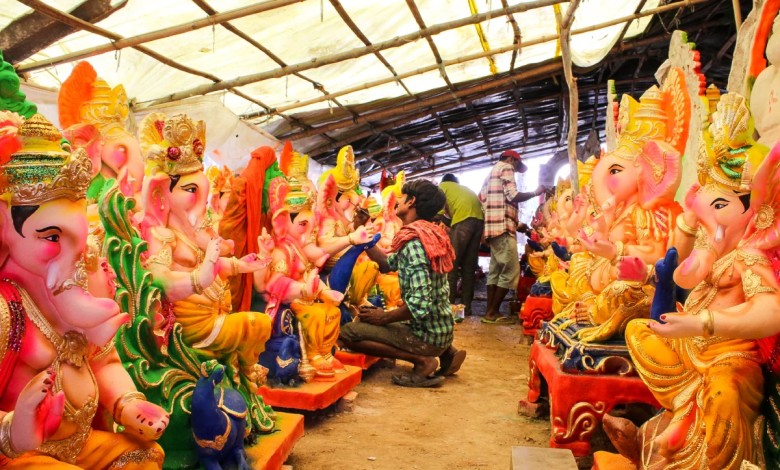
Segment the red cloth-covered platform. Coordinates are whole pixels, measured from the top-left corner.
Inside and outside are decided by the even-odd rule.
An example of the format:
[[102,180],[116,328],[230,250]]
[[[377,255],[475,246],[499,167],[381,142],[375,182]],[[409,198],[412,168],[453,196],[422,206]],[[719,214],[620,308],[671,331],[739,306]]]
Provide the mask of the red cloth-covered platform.
[[523,330],[523,335],[536,338],[537,329],[541,328],[542,321],[550,321],[553,317],[552,303],[552,298],[528,296],[518,316],[522,322]]
[[546,383],[549,394],[551,431],[550,447],[571,449],[576,457],[583,457],[589,454],[591,449],[590,440],[604,414],[608,412],[617,405],[633,403],[646,403],[656,407],[660,406],[642,380],[636,377],[626,377],[618,375],[585,375],[564,373],[561,369],[559,359],[555,356],[553,351],[537,340],[533,344],[529,361],[530,372],[528,382],[529,389],[526,403],[537,403],[541,398],[543,379]]
[[335,353],[335,358],[339,360],[342,364],[361,368],[362,370],[366,370],[375,364],[380,361],[380,357],[371,356],[359,353],[339,350]]
[[312,411],[326,408],[340,399],[360,383],[362,375],[362,369],[358,367],[345,365],[348,371],[344,373],[336,374],[334,381],[316,381],[293,388],[270,388],[264,385],[258,389],[258,394],[263,397],[264,403],[271,406],[288,409]]
[[277,412],[277,417],[275,429],[273,433],[259,437],[256,444],[246,449],[248,462],[254,470],[279,470],[289,456],[298,440],[304,435],[304,416],[296,414]]

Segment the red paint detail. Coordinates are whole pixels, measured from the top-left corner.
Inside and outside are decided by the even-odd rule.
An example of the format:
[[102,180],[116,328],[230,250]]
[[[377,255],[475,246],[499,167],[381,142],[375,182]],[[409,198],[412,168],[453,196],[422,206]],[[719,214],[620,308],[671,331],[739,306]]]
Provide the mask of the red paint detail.
[[[606,404],[602,414],[607,413],[617,405],[632,403],[647,403],[660,409],[660,405],[641,379],[637,377],[622,377],[614,375],[591,375],[567,374],[562,371],[559,360],[555,357],[554,352],[537,340],[532,347],[529,360],[535,366],[531,368],[532,375],[529,379],[529,388],[527,400],[534,404],[540,399],[542,379],[546,381],[549,393],[550,409],[550,421],[553,425],[551,430],[550,447],[571,449],[576,458],[589,455],[591,448],[589,435],[585,440],[579,440],[579,432],[566,439],[559,438],[556,442],[555,433],[565,431],[555,424],[556,417],[566,424],[570,413],[575,405],[584,402],[594,405],[600,402]],[[599,423],[602,416],[597,416]]]
[[542,321],[550,321],[553,317],[552,304],[553,302],[551,298],[528,296],[518,316],[522,322],[524,335],[529,336],[536,337],[537,329],[541,328]]
[[260,436],[257,443],[253,446],[245,449],[247,454],[248,462],[254,470],[279,470],[291,453],[296,443],[304,434],[304,416],[296,414],[277,412],[276,426],[273,433]]
[[339,360],[342,364],[361,368],[362,370],[366,370],[381,360],[382,358],[353,352],[349,352],[338,350],[335,355],[335,358]]
[[326,382],[315,381],[296,388],[274,389],[264,386],[258,388],[258,394],[263,397],[265,404],[274,407],[290,409],[312,411],[325,408],[333,404],[345,395],[361,382],[362,369],[352,366],[346,366],[348,372],[335,375],[335,380]]

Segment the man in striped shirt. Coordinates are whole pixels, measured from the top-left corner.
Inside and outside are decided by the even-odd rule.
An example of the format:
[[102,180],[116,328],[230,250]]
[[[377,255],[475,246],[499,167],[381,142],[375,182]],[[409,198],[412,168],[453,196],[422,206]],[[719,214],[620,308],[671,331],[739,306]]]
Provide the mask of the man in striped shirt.
[[516,235],[518,224],[518,203],[526,201],[545,192],[542,185],[533,192],[525,193],[518,192],[515,179],[515,172],[524,173],[528,169],[517,152],[509,150],[504,152],[483,184],[479,197],[482,204],[485,217],[484,237],[491,250],[491,257],[487,283],[488,294],[486,314],[482,323],[514,323],[514,318],[500,316],[500,306],[509,290],[516,289],[520,275]]

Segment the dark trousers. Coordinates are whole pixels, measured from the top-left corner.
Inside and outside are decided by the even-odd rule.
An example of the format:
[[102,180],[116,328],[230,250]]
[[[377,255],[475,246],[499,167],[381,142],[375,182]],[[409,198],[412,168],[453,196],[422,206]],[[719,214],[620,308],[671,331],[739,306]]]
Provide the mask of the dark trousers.
[[457,282],[460,275],[462,278],[462,302],[465,307],[466,314],[471,314],[471,305],[474,295],[474,286],[475,274],[478,264],[478,253],[484,227],[484,221],[476,218],[468,218],[450,227],[450,240],[455,252],[455,258],[452,271],[447,275],[450,289],[450,301],[454,304],[457,291]]

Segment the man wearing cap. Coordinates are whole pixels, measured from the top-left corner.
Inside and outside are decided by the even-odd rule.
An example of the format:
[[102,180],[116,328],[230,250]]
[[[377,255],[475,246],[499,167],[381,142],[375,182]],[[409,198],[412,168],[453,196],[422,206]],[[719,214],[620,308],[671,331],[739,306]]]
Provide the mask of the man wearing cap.
[[518,192],[515,179],[515,172],[524,173],[528,169],[517,152],[509,150],[503,153],[483,184],[479,196],[485,216],[484,237],[491,251],[491,257],[487,282],[488,297],[486,314],[482,321],[484,323],[514,323],[514,319],[501,316],[500,307],[508,291],[517,287],[520,271],[516,235],[518,224],[518,203],[526,201],[545,192],[541,185],[534,192],[526,193]]

